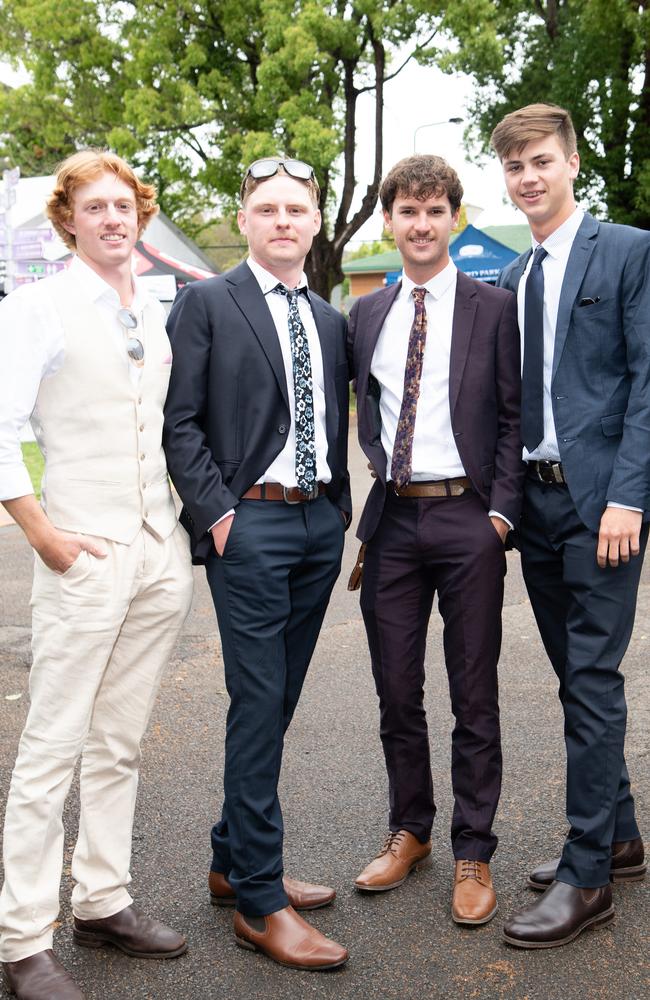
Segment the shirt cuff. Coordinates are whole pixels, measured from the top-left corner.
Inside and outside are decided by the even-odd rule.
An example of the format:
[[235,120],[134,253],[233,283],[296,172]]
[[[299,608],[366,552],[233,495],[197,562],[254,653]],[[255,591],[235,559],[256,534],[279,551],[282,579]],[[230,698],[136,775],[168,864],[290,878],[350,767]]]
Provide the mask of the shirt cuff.
[[23,496],[30,495],[34,495],[34,489],[28,472],[24,464],[10,466],[0,470],[0,501],[16,499]]
[[235,514],[235,510],[236,509],[232,508],[223,515],[208,528],[208,533],[212,531],[213,528],[227,518]]
[[622,504],[616,502],[608,501],[607,503],[607,507],[611,507],[619,509],[629,510],[631,511],[643,513],[643,509],[641,508],[631,506]]
[[505,522],[508,526],[510,530],[513,530],[514,526],[512,522],[502,514],[495,510],[489,510],[488,516],[493,517],[498,517]]

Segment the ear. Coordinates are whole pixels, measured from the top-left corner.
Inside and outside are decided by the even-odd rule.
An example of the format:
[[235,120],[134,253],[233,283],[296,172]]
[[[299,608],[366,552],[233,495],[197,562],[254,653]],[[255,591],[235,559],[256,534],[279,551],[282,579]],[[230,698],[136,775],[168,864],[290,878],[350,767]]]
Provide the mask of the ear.
[[568,161],[570,172],[570,178],[573,180],[578,176],[580,164],[580,158],[578,152],[574,152],[569,158]]
[[237,221],[240,232],[242,235],[246,235],[246,214],[243,209],[239,209],[237,215]]
[[383,210],[384,224],[386,229],[392,232],[392,222],[391,215],[385,210]]
[[319,232],[321,228],[322,224],[322,218],[320,210],[317,209],[314,214],[314,226],[313,235],[316,236]]
[[76,235],[76,228],[73,223],[69,222],[62,222],[61,225],[66,231],[72,235]]

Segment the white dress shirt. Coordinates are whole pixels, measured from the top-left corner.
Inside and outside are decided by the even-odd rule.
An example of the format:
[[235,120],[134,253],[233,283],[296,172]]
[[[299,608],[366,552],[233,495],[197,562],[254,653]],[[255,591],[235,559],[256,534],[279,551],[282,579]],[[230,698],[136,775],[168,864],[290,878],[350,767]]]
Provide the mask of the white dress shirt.
[[[570,252],[585,213],[577,207],[573,214],[540,245],[548,252],[542,263],[544,283],[543,335],[544,339],[543,392],[544,437],[538,446],[530,453],[523,448],[523,460],[550,460],[558,462],[560,458],[552,408],[551,386],[557,317],[562,286]],[[518,285],[518,318],[521,337],[521,354],[523,371],[525,298],[526,282],[532,266],[534,252],[538,245],[533,241],[533,251]]]
[[[280,280],[249,257],[247,262],[264,295],[276,329],[284,363],[289,409],[292,416],[284,447],[257,482],[275,482],[287,487],[297,486],[295,463],[296,449],[295,422],[294,416],[295,400],[290,336],[288,325],[288,298],[274,291]],[[319,337],[308,297],[300,293],[297,300],[299,313],[307,335],[311,364],[316,456],[316,479],[326,483],[331,481],[331,471],[327,463],[327,453],[326,414],[323,363]],[[303,272],[297,287],[307,288],[307,279]]]
[[[51,282],[68,282],[70,296],[92,301],[98,309],[104,323],[102,331],[89,331],[89,337],[104,333],[112,338],[133,383],[137,385],[141,370],[129,360],[126,349],[126,334],[116,316],[121,306],[118,293],[76,255],[67,271],[35,283],[20,286],[0,302],[0,469],[0,500],[11,499],[34,493],[30,478],[22,457],[19,432],[31,416],[42,380],[55,374],[63,365],[65,354],[64,333],[58,314],[48,290]],[[146,346],[142,320],[142,311],[146,303],[154,301],[134,275],[134,299],[129,307],[138,319],[139,327],[127,335],[139,338]],[[161,323],[165,321],[164,309],[156,302],[160,311]]]
[[427,315],[427,332],[413,440],[411,482],[463,477],[465,472],[453,435],[449,402],[450,357],[457,274],[456,265],[450,260],[446,267],[424,285],[418,286],[405,274],[401,286],[379,335],[371,363],[371,373],[380,384],[381,441],[387,457],[386,479],[391,479],[392,455],[404,391],[404,377],[410,333],[415,313],[415,306],[412,289],[423,286],[426,290],[424,302]]
[[[584,218],[584,212],[577,207],[570,217],[539,245],[533,241],[533,252],[521,277],[517,291],[519,328],[521,335],[521,354],[523,371],[524,349],[524,326],[526,281],[531,269],[535,249],[540,245],[548,252],[541,265],[544,276],[544,302],[543,325],[544,347],[543,376],[543,395],[544,437],[538,446],[530,453],[523,447],[523,457],[525,461],[543,460],[560,461],[560,456],[553,414],[551,388],[557,317],[563,281],[570,253],[579,228]],[[606,506],[637,511],[641,509],[610,501]]]

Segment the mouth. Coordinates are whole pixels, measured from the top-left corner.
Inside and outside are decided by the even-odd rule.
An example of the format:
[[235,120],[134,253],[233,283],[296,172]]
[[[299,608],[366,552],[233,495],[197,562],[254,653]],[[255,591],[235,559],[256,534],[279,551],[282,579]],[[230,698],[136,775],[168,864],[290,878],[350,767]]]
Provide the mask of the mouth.
[[433,238],[427,237],[410,237],[409,242],[417,246],[426,246],[434,242]]
[[533,201],[537,199],[543,195],[545,191],[538,190],[540,191],[532,191],[522,192],[521,197],[524,201]]
[[100,236],[100,240],[107,242],[116,243],[124,241],[127,237],[123,234],[111,233],[107,233]]

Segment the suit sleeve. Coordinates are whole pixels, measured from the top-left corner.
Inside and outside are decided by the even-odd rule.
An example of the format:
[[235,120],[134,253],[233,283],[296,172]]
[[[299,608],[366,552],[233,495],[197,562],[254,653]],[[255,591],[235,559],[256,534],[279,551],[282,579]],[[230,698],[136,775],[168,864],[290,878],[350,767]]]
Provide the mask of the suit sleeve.
[[517,318],[517,304],[515,295],[510,293],[505,302],[498,324],[496,347],[496,376],[498,427],[493,479],[490,497],[490,508],[504,515],[516,527],[519,521],[521,510],[525,469],[522,459],[522,447],[520,433],[521,374],[520,357],[520,341]]
[[222,515],[238,504],[238,500],[224,484],[220,471],[212,455],[205,433],[213,330],[203,294],[189,284],[179,293],[168,319],[167,330],[173,353],[173,363],[165,410],[163,441],[168,467],[173,483],[183,502],[193,534],[198,541]]
[[607,501],[646,510],[650,509],[650,236],[643,232],[641,245],[636,241],[630,250],[623,270],[621,295],[622,313],[622,330],[625,340],[630,389],[623,425],[623,434],[617,451],[607,492]]

